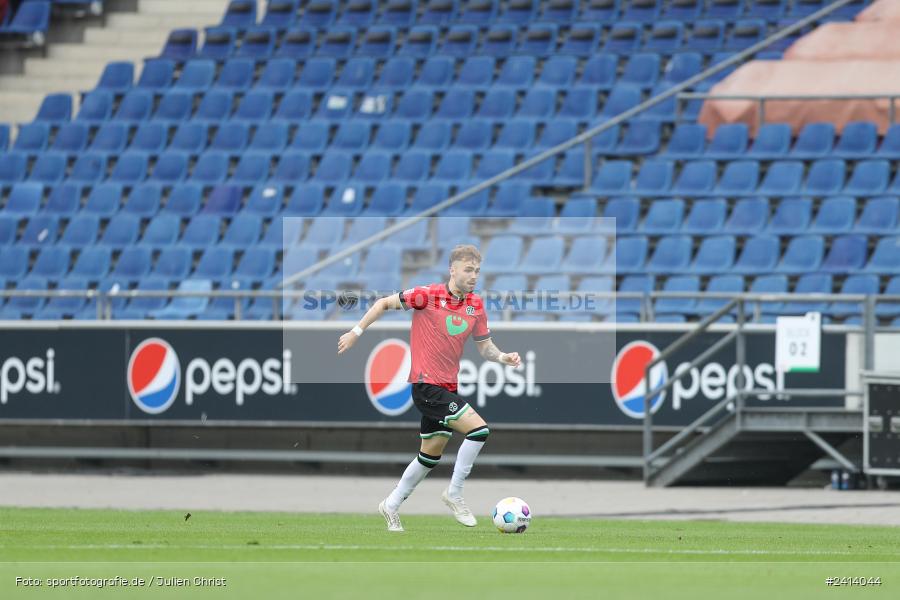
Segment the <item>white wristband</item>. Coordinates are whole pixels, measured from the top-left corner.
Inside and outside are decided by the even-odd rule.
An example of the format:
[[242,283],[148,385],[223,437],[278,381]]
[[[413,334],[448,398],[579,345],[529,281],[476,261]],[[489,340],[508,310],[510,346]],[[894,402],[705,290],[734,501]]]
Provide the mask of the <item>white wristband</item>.
[[358,338],[362,336],[364,330],[358,325],[357,325],[352,328],[352,332],[356,334]]

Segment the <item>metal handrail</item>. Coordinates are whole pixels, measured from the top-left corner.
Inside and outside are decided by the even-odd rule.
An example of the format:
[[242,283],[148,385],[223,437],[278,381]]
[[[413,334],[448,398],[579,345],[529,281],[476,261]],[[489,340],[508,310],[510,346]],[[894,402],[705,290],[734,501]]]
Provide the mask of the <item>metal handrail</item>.
[[[585,144],[585,155],[590,155],[590,143],[593,138],[648,109],[653,107],[733,65],[740,63],[772,44],[787,37],[856,0],[835,0],[834,2],[780,30],[765,39],[706,69],[682,82],[628,110],[560,144],[522,162],[499,174],[462,191],[418,214],[397,222],[377,233],[345,248],[286,278],[278,286],[287,287],[332,264],[450,207],[474,195],[581,144]],[[588,187],[592,175],[586,170],[585,179]]]
[[900,99],[900,94],[811,94],[807,95],[799,94],[775,95],[729,94],[718,94],[710,92],[686,92],[678,95],[678,101],[702,100],[707,101],[754,101],[758,103],[757,112],[759,124],[765,123],[766,111],[766,102],[789,101],[825,101],[876,100],[885,99],[889,100],[889,122],[893,124],[896,120],[896,100]]

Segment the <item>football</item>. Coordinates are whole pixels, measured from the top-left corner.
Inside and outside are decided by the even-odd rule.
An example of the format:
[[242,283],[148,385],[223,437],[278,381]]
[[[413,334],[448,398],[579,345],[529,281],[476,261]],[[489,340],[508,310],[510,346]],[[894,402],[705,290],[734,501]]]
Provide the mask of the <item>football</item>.
[[494,524],[501,533],[523,533],[528,527],[532,518],[532,513],[530,508],[524,500],[516,497],[508,497],[498,502],[493,512],[492,517]]

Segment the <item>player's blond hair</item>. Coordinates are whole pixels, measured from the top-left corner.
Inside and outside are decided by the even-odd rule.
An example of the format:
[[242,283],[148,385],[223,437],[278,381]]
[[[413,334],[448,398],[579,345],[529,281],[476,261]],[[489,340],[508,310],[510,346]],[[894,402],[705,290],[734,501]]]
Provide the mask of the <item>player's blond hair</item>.
[[449,257],[449,264],[452,265],[455,261],[462,260],[473,260],[478,263],[482,262],[482,257],[478,249],[473,245],[457,245],[452,250]]

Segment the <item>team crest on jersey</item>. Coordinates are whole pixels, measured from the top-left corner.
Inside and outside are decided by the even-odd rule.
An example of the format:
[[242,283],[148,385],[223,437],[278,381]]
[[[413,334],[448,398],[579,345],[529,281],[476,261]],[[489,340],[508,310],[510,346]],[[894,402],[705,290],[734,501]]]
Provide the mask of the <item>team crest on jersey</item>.
[[470,316],[474,315],[475,311],[475,307],[471,306],[467,306],[466,309],[466,314]]
[[447,303],[445,299],[441,299],[440,302],[442,308],[445,308]]
[[456,402],[451,402],[448,407],[451,412],[456,412],[458,408],[458,406]]

